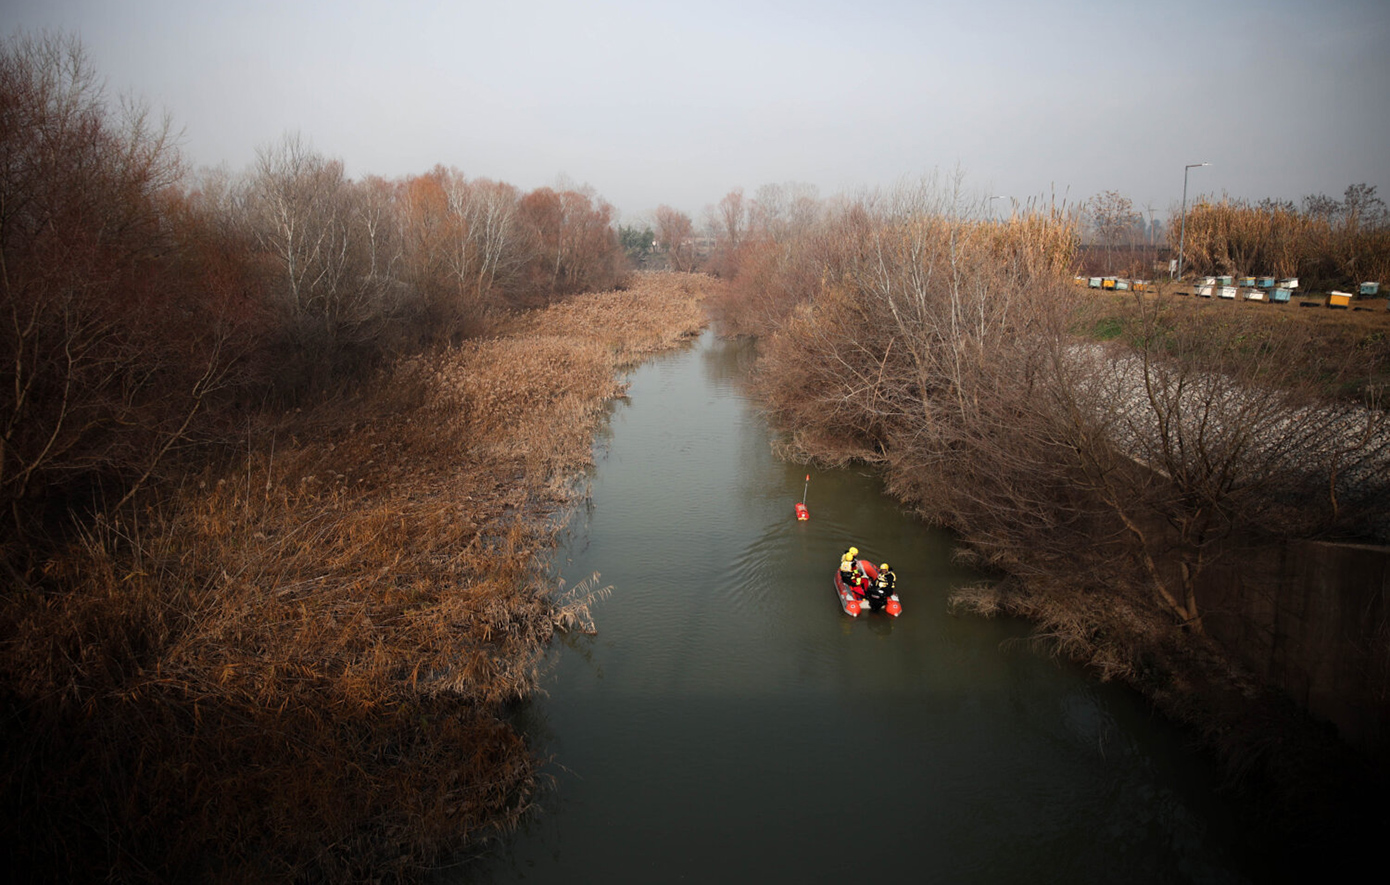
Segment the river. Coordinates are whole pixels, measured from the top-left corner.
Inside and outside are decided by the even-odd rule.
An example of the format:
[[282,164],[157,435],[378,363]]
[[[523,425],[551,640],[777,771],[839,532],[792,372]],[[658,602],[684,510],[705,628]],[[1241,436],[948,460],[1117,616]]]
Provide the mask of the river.
[[[748,346],[705,335],[690,348],[652,360],[632,373],[629,399],[616,403],[600,437],[590,499],[571,522],[556,568],[571,583],[599,570],[612,595],[595,606],[597,636],[570,636],[555,645],[544,695],[526,704],[519,718],[540,751],[552,757],[553,784],[522,828],[456,874],[460,882],[844,882],[854,880],[960,882],[1246,882],[1265,878],[1210,765],[1136,695],[1035,651],[1024,623],[948,615],[945,602],[952,588],[984,578],[951,561],[952,539],[901,512],[870,469],[810,470],[808,523],[793,519],[808,471],[771,456],[768,428],[738,387]],[[841,611],[831,588],[832,569],[848,544],[897,571],[904,614],[851,619]]]

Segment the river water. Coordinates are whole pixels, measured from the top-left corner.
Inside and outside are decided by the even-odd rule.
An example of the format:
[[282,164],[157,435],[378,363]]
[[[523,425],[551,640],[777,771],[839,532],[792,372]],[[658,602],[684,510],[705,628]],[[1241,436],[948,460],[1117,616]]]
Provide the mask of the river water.
[[[613,594],[596,605],[597,636],[571,636],[556,645],[545,693],[518,714],[537,748],[552,757],[553,786],[520,830],[457,874],[460,882],[844,882],[852,880],[958,882],[1244,882],[1264,879],[1209,766],[1132,692],[1103,684],[1030,648],[1023,623],[948,615],[945,602],[952,588],[985,578],[950,561],[952,540],[901,512],[869,469],[810,470],[808,523],[793,518],[808,472],[771,456],[768,428],[738,388],[748,346],[704,335],[692,348],[650,361],[632,374],[629,399],[615,404],[600,442],[590,501],[573,519],[556,567],[571,584],[598,570]],[[832,591],[832,570],[848,544],[898,572],[902,618],[845,616]]]

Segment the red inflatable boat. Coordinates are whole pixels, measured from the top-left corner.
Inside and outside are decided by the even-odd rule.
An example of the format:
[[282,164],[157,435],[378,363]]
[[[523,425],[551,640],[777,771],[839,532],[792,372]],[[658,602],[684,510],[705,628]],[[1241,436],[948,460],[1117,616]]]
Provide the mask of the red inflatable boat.
[[[859,587],[847,587],[843,581],[837,568],[834,574],[834,587],[846,614],[856,617],[862,612],[871,612],[870,600],[865,596],[864,588]],[[894,617],[900,616],[902,609],[899,598],[895,592],[889,596],[884,607],[880,610]],[[870,583],[877,579],[878,568],[868,561],[861,558],[858,562],[860,570]]]

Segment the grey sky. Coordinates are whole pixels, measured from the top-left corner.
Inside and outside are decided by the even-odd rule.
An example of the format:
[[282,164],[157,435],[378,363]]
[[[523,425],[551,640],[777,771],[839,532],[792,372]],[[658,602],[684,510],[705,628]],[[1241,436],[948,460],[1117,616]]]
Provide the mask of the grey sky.
[[263,2],[176,0],[0,0],[4,33],[50,29],[79,35],[113,93],[132,93],[168,110],[185,133],[184,151],[193,163],[246,168],[258,147],[296,129],[324,153],[344,160],[350,174],[405,175],[441,164],[529,189],[566,177],[592,186],[630,218],[667,202],[696,216],[734,187],[803,180],[828,195],[960,166],[970,189],[1022,199],[1054,193],[1075,202],[1112,188],[1162,215],[1181,198],[1183,164],[1208,160],[1214,166],[1192,172],[1190,193],[1297,199],[1314,191],[1339,196],[1348,184],[1367,182],[1390,198],[1390,4],[1382,0],[1169,0],[1165,2],[980,0],[974,3],[806,0],[537,2]]

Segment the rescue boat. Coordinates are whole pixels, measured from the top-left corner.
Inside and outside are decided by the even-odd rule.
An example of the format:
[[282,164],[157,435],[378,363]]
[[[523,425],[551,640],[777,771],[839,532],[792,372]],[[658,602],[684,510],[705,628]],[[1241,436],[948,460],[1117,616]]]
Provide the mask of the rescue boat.
[[[861,612],[867,613],[871,611],[870,602],[859,589],[846,586],[837,567],[834,573],[833,583],[838,597],[846,614],[856,618]],[[902,609],[898,595],[894,593],[888,597],[886,605],[880,610],[895,618],[901,614]],[[878,573],[877,567],[867,560],[859,559],[858,563],[861,571],[871,582],[877,579]]]

